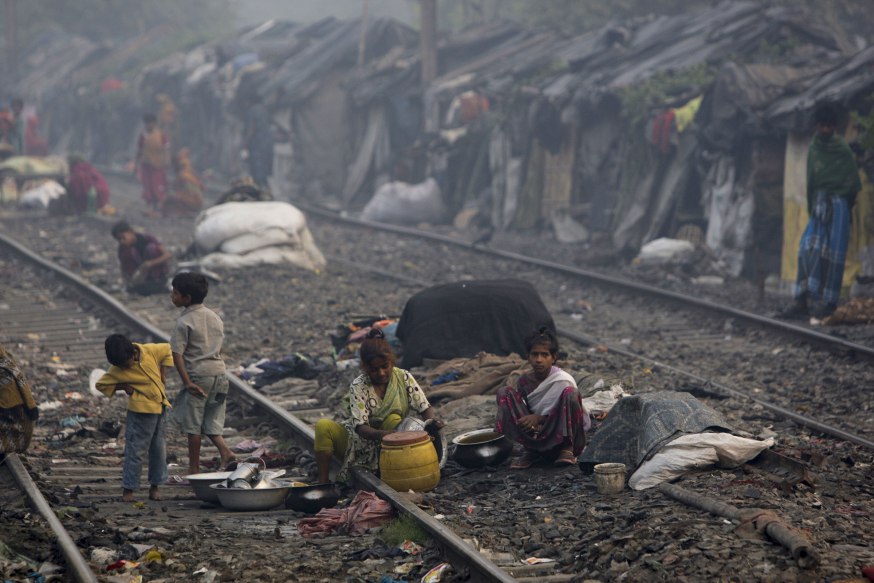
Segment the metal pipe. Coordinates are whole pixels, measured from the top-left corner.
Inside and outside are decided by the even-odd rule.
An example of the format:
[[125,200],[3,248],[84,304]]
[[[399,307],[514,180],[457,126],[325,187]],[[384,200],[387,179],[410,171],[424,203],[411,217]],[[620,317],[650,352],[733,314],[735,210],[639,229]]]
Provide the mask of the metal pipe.
[[55,535],[60,549],[66,560],[68,569],[72,572],[74,579],[81,583],[97,583],[97,579],[77,547],[47,501],[42,495],[38,487],[31,477],[17,454],[7,454],[6,463],[16,482],[24,492],[30,502],[48,524]]
[[421,231],[417,229],[340,216],[333,212],[296,200],[292,204],[307,212],[337,221],[441,242],[485,254],[539,266],[555,271],[612,286],[626,291],[630,290],[672,301],[687,307],[693,306],[795,335],[811,341],[837,346],[851,353],[874,359],[874,347],[867,346],[803,327],[694,297],[623,279],[512,252],[489,248],[464,241],[454,237]]

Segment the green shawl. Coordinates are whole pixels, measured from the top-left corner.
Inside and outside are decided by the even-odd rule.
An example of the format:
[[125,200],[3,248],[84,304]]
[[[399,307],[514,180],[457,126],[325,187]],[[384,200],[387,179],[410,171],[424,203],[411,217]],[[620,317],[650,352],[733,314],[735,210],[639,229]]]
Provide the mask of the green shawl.
[[861,190],[861,183],[858,170],[853,152],[841,137],[834,135],[828,138],[824,138],[818,134],[814,138],[809,148],[807,164],[807,192],[808,212],[812,214],[816,193],[823,192],[852,200],[855,195]]

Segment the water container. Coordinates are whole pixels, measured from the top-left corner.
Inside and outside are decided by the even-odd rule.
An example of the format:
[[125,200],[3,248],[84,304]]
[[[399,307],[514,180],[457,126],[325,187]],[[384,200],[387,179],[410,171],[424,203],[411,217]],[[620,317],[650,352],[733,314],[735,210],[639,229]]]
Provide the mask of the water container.
[[437,453],[428,433],[424,431],[393,432],[383,438],[380,456],[380,475],[382,480],[397,491],[404,492],[411,490],[421,492],[431,490],[440,482],[440,470]]

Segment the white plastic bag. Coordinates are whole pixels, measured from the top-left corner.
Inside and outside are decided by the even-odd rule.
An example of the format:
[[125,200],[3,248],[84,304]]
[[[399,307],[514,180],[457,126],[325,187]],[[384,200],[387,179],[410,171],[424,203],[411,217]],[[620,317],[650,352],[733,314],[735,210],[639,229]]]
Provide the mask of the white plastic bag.
[[422,222],[437,223],[443,222],[446,212],[439,186],[433,178],[429,178],[420,184],[412,185],[402,182],[392,182],[382,185],[367,204],[362,212],[362,219],[395,224],[414,224]]
[[683,240],[666,238],[660,238],[649,242],[642,246],[636,259],[641,263],[654,264],[665,263],[669,261],[681,261],[686,257],[690,256],[694,250],[694,246],[691,242]]
[[669,481],[694,469],[715,465],[728,468],[736,467],[752,459],[764,450],[774,445],[773,437],[763,441],[741,437],[728,433],[700,433],[684,435],[668,443],[650,459],[641,464],[628,480],[629,486],[636,491],[653,487],[664,481]]

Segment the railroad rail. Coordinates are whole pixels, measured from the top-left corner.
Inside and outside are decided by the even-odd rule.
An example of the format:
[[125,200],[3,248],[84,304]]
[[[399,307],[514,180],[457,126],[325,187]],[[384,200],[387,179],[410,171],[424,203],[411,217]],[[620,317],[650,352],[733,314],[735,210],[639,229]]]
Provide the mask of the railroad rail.
[[[525,489],[526,503],[519,506],[520,516],[528,515],[527,519],[532,526],[532,530],[536,530],[536,521],[547,519],[554,508],[549,505],[557,502],[551,498],[563,500],[577,499],[584,500],[592,498],[595,503],[594,510],[596,514],[604,512],[605,503],[610,501],[599,500],[593,493],[589,485],[577,483],[572,477],[573,469],[566,475],[551,474],[546,478],[547,482],[537,485],[536,480],[518,474],[506,473],[501,477],[494,478],[489,474],[469,474],[463,471],[451,475],[447,474],[445,482],[449,488],[461,486],[452,482],[458,482],[475,492],[490,488],[501,488],[505,485]],[[491,534],[488,530],[497,530],[493,527],[484,526],[478,515],[478,507],[488,511],[495,504],[492,500],[493,492],[487,497],[485,493],[480,500],[472,499],[467,509],[462,515],[460,523],[462,527],[466,524],[477,532],[479,537],[484,538]],[[379,269],[379,274],[384,277],[394,277],[411,284],[422,286],[434,283],[396,273],[383,269]],[[586,345],[605,344],[595,339],[580,335],[575,339],[571,335],[576,333],[570,330],[562,330],[565,336]],[[345,262],[345,266],[367,269],[367,266],[359,262],[337,257],[329,257],[330,261],[334,263]],[[611,346],[610,352],[616,354],[628,353],[623,355],[638,358],[638,355],[629,350]],[[434,531],[426,529],[436,538],[440,530],[449,530],[447,524],[436,522]],[[446,503],[441,500],[435,500],[435,510],[442,513],[447,508]],[[652,359],[648,362],[657,363],[661,369],[679,371],[679,369]],[[631,511],[624,520],[639,520],[640,513]],[[462,551],[470,548],[467,542],[455,538]],[[453,557],[453,550],[450,544],[443,544],[447,556]],[[366,484],[368,480],[375,478],[367,474],[362,474],[357,477]],[[697,380],[706,386],[708,381],[698,374]],[[554,484],[566,482],[564,489],[556,488]],[[485,578],[474,569],[471,576]],[[609,534],[605,539],[601,531],[600,538],[591,540],[609,540]],[[411,505],[409,512],[413,514],[419,509]],[[563,570],[567,569],[567,559],[563,559]],[[256,392],[259,404],[264,397]],[[310,429],[305,425],[301,429],[305,434]],[[457,526],[460,520],[454,516],[453,520]],[[376,228],[380,225],[365,225],[369,228]],[[459,565],[464,562],[456,559]],[[732,397],[741,398],[739,394]],[[710,386],[717,388],[712,382]],[[574,548],[580,549],[579,544]],[[746,394],[742,398],[749,398]],[[547,580],[546,576],[541,578]],[[546,514],[545,518],[541,513]],[[455,530],[459,530],[456,525]]]
[[[560,273],[610,286],[621,290],[644,294],[675,303],[732,317],[815,343],[866,357],[874,356],[873,348],[806,328],[694,297],[638,283],[516,253],[488,248],[441,234],[343,216],[308,204],[294,202],[308,212],[340,223],[453,245],[483,254],[549,269]],[[744,399],[806,428],[874,450],[874,441],[793,411],[780,405],[717,381],[595,338],[559,327],[557,331],[560,335],[581,345],[606,347],[610,352],[673,372],[729,396]],[[355,264],[337,257],[330,257],[330,261],[341,262],[351,267],[373,271],[400,281],[426,287],[434,283],[370,266]]]
[[[469,572],[472,581],[508,582],[516,580],[487,558],[478,552],[451,530],[417,507],[392,488],[367,471],[357,469],[352,472],[357,487],[374,491],[382,498],[388,501],[399,513],[409,516],[439,544],[455,567],[461,572]],[[24,260],[52,273],[66,284],[91,299],[125,326],[136,333],[155,341],[166,342],[170,340],[168,335],[142,319],[108,294],[85,281],[70,271],[43,258],[4,235],[0,234],[0,245]],[[293,414],[285,410],[232,374],[228,375],[231,386],[245,400],[256,405],[271,419],[286,431],[301,446],[311,450],[315,436],[312,427]],[[27,476],[23,464],[14,466],[22,471],[21,483],[43,515],[52,513],[52,519],[46,518],[61,542],[66,556],[79,581],[90,581],[94,579],[78,578],[84,562],[75,547],[66,531],[37,491],[35,483]]]

